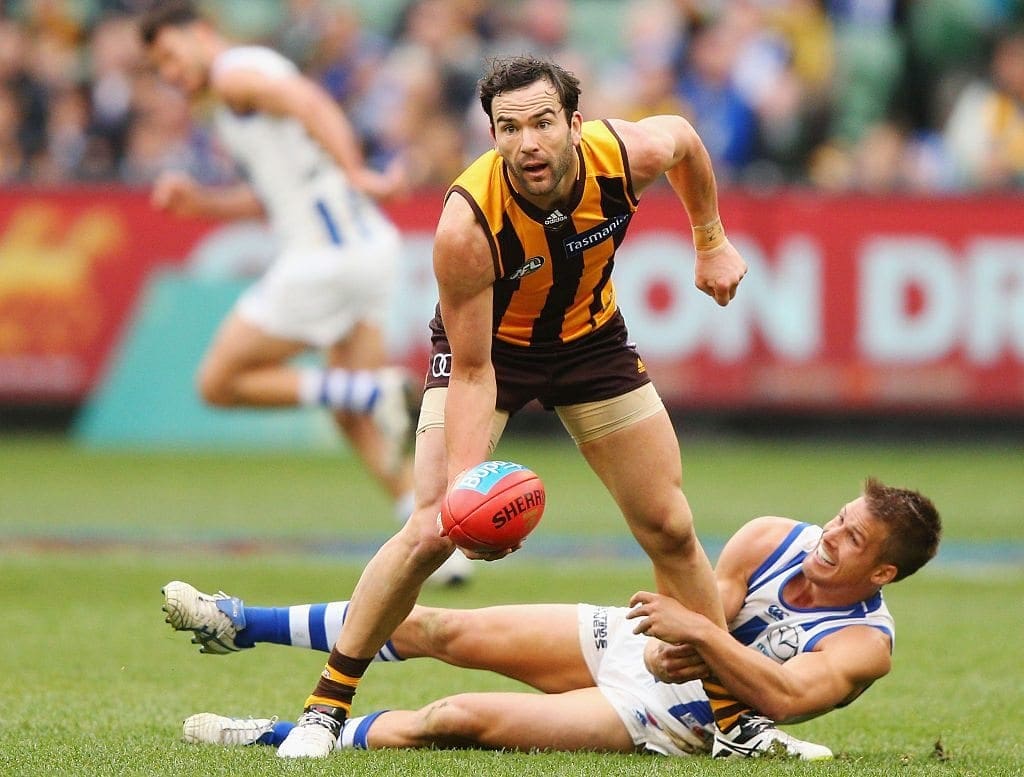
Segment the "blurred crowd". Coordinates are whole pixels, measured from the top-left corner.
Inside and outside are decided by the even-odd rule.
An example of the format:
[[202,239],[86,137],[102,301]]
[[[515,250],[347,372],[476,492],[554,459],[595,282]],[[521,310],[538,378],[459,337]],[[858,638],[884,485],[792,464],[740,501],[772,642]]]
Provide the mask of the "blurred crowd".
[[[696,126],[715,161],[721,185],[763,188],[784,185],[869,193],[974,191],[1012,188],[1024,183],[1024,24],[1024,0],[618,0],[413,0],[396,4],[386,26],[366,23],[366,0],[282,0],[261,17],[246,15],[260,5],[254,0],[208,0],[199,4],[228,32],[244,30],[244,41],[270,44],[291,58],[341,102],[364,141],[367,157],[377,166],[403,152],[417,184],[444,186],[488,144],[487,123],[474,93],[484,57],[528,52],[551,57],[582,77],[584,117],[638,118],[652,113],[679,112]],[[0,182],[48,185],[72,182],[146,184],[163,168],[184,169],[207,182],[228,181],[235,172],[219,150],[201,106],[191,106],[149,70],[135,31],[135,16],[150,0],[0,0]],[[601,14],[602,23],[578,32],[590,13]]]

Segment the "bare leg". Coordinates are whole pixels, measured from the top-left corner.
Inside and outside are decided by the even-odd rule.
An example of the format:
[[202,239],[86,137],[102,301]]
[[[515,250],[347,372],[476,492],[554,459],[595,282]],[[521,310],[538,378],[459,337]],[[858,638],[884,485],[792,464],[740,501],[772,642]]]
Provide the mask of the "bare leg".
[[413,486],[413,471],[410,457],[404,456],[397,458],[370,416],[337,411],[335,415],[337,424],[355,451],[363,462],[368,472],[378,481],[393,500],[397,500],[409,493]]
[[400,625],[390,640],[402,658],[430,657],[458,667],[492,671],[520,681],[547,693],[553,693],[593,686],[593,679],[580,651],[576,604],[537,604],[499,606],[468,610],[432,608],[416,606],[407,620]]
[[412,610],[424,581],[454,550],[454,544],[439,535],[437,520],[446,480],[444,429],[430,428],[419,434],[415,459],[415,486],[417,506],[408,522],[382,546],[366,566],[353,593],[346,620],[337,643],[337,651],[354,658],[370,658],[390,637]]
[[711,565],[695,533],[692,513],[681,489],[681,465],[678,441],[666,411],[662,412],[607,435],[580,445],[580,450],[620,507],[630,529],[653,563],[655,580],[659,592],[669,595],[725,628],[725,620]]
[[367,740],[369,748],[468,747],[504,748],[521,750],[544,749],[569,751],[578,750],[630,753],[637,750],[620,718],[597,688],[587,688],[553,695],[524,693],[467,693],[441,699],[417,711],[392,711],[382,714],[369,730]]
[[[305,343],[283,339],[268,334],[232,312],[222,325],[204,359],[199,371],[198,380],[200,393],[206,402],[221,407],[248,406],[265,407],[296,406],[299,402],[299,371],[287,363],[290,358],[308,349]],[[405,459],[396,462],[379,429],[368,415],[337,411],[335,419],[370,473],[394,500],[403,497],[412,487],[411,463]],[[359,322],[345,339],[327,351],[328,366],[350,369],[376,369],[384,366],[385,356],[381,332],[376,327]]]
[[306,344],[269,335],[241,318],[236,312],[232,312],[221,326],[201,364],[198,376],[199,391],[205,401],[216,406],[291,406],[298,403],[299,379],[297,371],[286,364],[287,359],[309,348]]

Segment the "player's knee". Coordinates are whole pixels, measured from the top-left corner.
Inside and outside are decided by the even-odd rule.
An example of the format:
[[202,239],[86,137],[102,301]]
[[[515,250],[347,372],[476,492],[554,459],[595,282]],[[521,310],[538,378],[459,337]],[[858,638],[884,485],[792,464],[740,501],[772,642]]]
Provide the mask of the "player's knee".
[[685,555],[692,551],[697,542],[692,516],[688,509],[675,509],[667,508],[648,514],[646,520],[638,521],[636,532],[638,537],[650,554],[675,556]]
[[413,562],[426,567],[430,567],[430,572],[441,564],[453,551],[454,547],[450,540],[440,535],[437,523],[438,506],[418,509],[402,529],[408,556]]
[[435,701],[422,710],[421,724],[423,729],[422,733],[434,742],[476,742],[487,723],[478,706],[472,704],[473,694],[459,694]]
[[200,368],[196,377],[196,389],[201,399],[208,405],[219,407],[228,407],[236,404],[236,399],[229,376],[225,372],[205,363]]
[[471,617],[471,611],[459,610],[425,608],[420,612],[416,613],[416,622],[420,629],[422,637],[430,647],[430,653],[433,657],[444,659],[450,657],[450,648],[458,642],[467,631]]

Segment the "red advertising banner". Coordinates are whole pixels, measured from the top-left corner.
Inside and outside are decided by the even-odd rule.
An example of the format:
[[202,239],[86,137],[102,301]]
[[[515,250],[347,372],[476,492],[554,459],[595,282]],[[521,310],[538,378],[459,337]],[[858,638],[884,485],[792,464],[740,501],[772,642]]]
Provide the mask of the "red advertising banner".
[[[646,194],[619,253],[615,273],[616,292],[631,333],[664,398],[672,405],[713,409],[920,410],[924,412],[1024,413],[1024,199],[1013,197],[928,199],[856,197],[784,192],[756,196],[727,193],[720,206],[727,231],[751,267],[734,302],[723,309],[693,287],[693,255],[686,215],[669,191]],[[223,226],[171,218],[152,211],[142,191],[100,189],[51,192],[13,191],[0,192],[0,401],[79,402],[93,388],[151,269],[163,263],[194,267],[212,253],[221,269],[247,266],[232,255],[269,243]],[[426,363],[427,328],[436,295],[430,268],[431,235],[441,205],[441,192],[425,192],[390,209],[406,237],[405,269],[392,319],[391,345],[395,354],[416,369]]]
[[655,198],[641,206],[616,271],[621,301],[631,332],[669,401],[703,407],[942,410],[1006,413],[1024,411],[1024,199],[1014,197],[932,199],[827,197],[818,194],[780,193],[760,197],[724,196],[720,208],[729,234],[751,267],[734,302],[720,309],[692,288],[691,253],[686,231],[673,251],[673,227],[686,221],[671,199]]
[[8,189],[0,192],[0,400],[11,402],[67,403],[80,401],[93,385],[150,268],[157,264],[180,261],[210,224],[178,222],[173,223],[151,210],[143,193],[119,189],[98,188],[48,192]]

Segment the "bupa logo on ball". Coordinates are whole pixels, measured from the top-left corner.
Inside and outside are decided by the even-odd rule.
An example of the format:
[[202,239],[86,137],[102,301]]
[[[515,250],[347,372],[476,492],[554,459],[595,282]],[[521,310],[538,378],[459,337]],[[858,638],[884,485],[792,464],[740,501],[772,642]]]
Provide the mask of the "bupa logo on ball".
[[523,466],[512,462],[496,461],[488,461],[466,472],[457,483],[456,488],[476,491],[482,494],[486,494],[503,478],[510,473],[527,469]]

